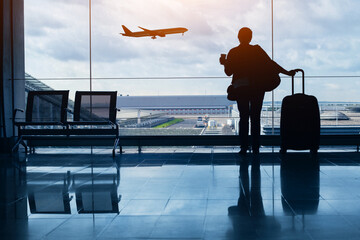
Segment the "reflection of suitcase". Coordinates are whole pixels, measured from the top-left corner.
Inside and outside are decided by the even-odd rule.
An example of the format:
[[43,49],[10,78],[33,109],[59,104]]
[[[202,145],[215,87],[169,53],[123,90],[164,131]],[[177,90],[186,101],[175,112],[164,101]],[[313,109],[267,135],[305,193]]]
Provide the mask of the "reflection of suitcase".
[[288,156],[283,154],[280,171],[281,193],[282,197],[281,197],[284,213],[291,214],[310,214],[316,214],[319,204],[320,181],[319,174],[319,163],[316,156],[312,156],[306,157],[302,154]]
[[298,70],[302,72],[302,86],[303,92],[301,93],[294,94],[294,77],[292,77],[292,95],[286,96],[283,100],[281,110],[281,121],[280,125],[281,139],[281,153],[286,153],[287,149],[302,150],[310,149],[311,153],[316,153],[319,148],[320,132],[320,116],[318,102],[314,96],[306,95],[304,92],[304,87],[305,83],[304,78],[304,71],[300,69]]

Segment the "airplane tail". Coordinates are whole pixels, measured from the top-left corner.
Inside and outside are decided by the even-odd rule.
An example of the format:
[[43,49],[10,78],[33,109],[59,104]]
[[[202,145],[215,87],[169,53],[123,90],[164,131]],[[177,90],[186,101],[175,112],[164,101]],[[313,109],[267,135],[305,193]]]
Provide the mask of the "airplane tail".
[[126,35],[128,35],[132,33],[128,28],[123,25],[122,26],[122,27]]

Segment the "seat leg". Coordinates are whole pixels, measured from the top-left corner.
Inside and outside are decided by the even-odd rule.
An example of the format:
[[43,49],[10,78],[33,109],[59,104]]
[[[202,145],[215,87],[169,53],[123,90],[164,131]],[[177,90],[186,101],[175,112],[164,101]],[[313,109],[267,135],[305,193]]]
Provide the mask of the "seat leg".
[[22,137],[19,137],[18,139],[12,148],[11,152],[15,152],[18,148],[20,144],[24,146],[24,141],[23,143]]
[[12,153],[16,151],[18,148],[20,143],[18,140],[14,146],[13,146],[11,151]]
[[120,150],[120,154],[124,153],[121,145],[119,145]]
[[25,148],[25,152],[26,151],[28,146],[27,145],[24,140],[21,140],[20,144]]
[[[119,138],[116,138],[114,144],[113,149],[112,153],[113,151],[113,157],[115,157],[115,152],[119,144]],[[121,151],[120,152],[121,154]]]
[[29,151],[27,146],[23,146],[25,147],[25,154],[26,156],[28,154],[28,150]]

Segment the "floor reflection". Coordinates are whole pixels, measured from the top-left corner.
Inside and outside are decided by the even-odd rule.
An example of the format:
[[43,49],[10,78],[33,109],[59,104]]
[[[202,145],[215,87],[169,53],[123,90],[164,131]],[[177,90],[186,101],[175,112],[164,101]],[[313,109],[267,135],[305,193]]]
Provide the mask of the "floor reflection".
[[[76,182],[77,175],[73,175],[73,184],[72,190],[75,191],[77,209],[78,213],[119,213],[118,203],[119,203],[121,199],[121,195],[118,195],[118,187],[120,184],[120,172],[118,168],[116,174],[110,174],[102,175],[94,179],[94,176],[91,176],[92,181],[79,186]],[[84,176],[81,177],[84,178]]]
[[[233,238],[238,239],[245,236],[250,239],[265,236],[269,236],[276,237],[280,235],[281,229],[281,225],[275,216],[265,214],[264,206],[261,191],[261,182],[262,178],[260,169],[261,155],[253,155],[240,158],[239,179],[240,195],[236,206],[230,206],[228,209],[228,214],[231,220],[233,227]],[[281,186],[281,201],[284,215],[301,215],[316,214],[319,203],[320,182],[319,173],[319,163],[318,159],[315,155],[293,154],[286,154],[281,156],[280,178]],[[251,166],[250,175],[248,170]],[[294,224],[295,219],[291,219]]]
[[55,184],[51,186],[44,188],[44,184],[45,185],[49,184],[44,180],[39,182],[27,184],[28,192],[28,197],[31,214],[39,213],[38,214],[44,213],[49,214],[71,214],[70,202],[72,199],[69,194],[69,187],[70,187],[65,178],[64,177],[63,183]]
[[[42,168],[32,170],[28,175],[30,179],[27,184],[29,205],[31,214],[62,214],[105,213],[119,213],[118,204],[122,198],[118,193],[118,188],[120,184],[120,165],[115,163],[113,172],[109,168],[107,171],[99,174],[97,167],[92,165],[85,170],[73,172],[67,168],[59,169],[58,172],[44,174]],[[70,205],[76,204],[76,208]],[[72,210],[73,207],[76,211]]]
[[[240,195],[236,206],[230,206],[228,209],[228,214],[233,225],[233,238],[238,239],[244,237],[251,239],[259,237],[259,232],[268,236],[267,232],[272,236],[276,236],[280,231],[281,227],[274,216],[265,216],[263,201],[261,193],[261,176],[260,165],[261,159],[260,155],[255,155],[251,157],[245,157],[241,159],[239,171],[239,179]],[[251,162],[250,179],[249,178],[249,172],[250,160]]]
[[20,163],[18,156],[12,157],[1,156],[0,165],[0,222],[4,224],[13,222],[19,219],[27,219],[27,187],[26,183],[27,179],[26,168],[26,164]]
[[213,153],[207,148],[202,148],[201,152],[187,153],[158,153],[158,150],[151,152],[123,154],[114,160],[107,154],[67,154],[59,152],[29,155],[28,162],[15,159],[0,162],[0,239],[160,239],[340,239],[360,239],[360,195],[358,190],[360,182],[360,153],[319,153],[317,158],[303,152],[290,152],[284,155],[274,153],[255,155],[250,154],[239,162],[239,154],[229,152]]
[[320,184],[319,167],[319,161],[315,154],[306,156],[302,155],[292,155],[291,157],[284,155],[282,158],[280,174],[281,181],[282,203],[284,212],[288,214],[306,215],[311,214],[316,214],[319,203]]

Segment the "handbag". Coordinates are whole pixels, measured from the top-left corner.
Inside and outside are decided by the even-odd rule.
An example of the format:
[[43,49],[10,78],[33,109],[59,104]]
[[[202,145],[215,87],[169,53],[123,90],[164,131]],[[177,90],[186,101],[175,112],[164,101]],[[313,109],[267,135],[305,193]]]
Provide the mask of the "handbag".
[[276,63],[272,60],[268,61],[261,66],[262,68],[257,70],[253,76],[253,80],[251,82],[253,87],[256,88],[260,89],[266,92],[268,92],[272,91],[279,86],[279,85],[281,81],[279,74],[276,70],[275,65]]
[[227,99],[231,101],[236,101],[238,99],[240,94],[241,94],[240,91],[241,88],[240,87],[236,88],[235,89],[234,85],[230,84],[227,89]]
[[262,87],[265,92],[269,92],[274,90],[274,89],[278,87],[281,81],[281,80],[278,74],[271,74],[271,72],[268,76],[264,77]]

